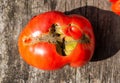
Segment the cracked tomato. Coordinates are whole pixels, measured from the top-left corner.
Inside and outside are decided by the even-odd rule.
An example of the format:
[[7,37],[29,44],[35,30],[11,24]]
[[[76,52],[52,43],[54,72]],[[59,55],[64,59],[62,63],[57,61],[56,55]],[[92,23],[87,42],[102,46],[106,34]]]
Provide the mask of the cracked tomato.
[[18,46],[20,54],[25,61],[29,64],[40,69],[47,70],[53,70],[58,69],[62,67],[67,64],[69,64],[74,67],[77,67],[82,66],[88,62],[91,58],[93,54],[95,45],[94,35],[93,33],[93,29],[90,23],[85,17],[77,15],[68,15],[68,16],[60,12],[56,11],[52,11],[41,14],[40,14],[32,18],[22,31],[19,37],[18,42]]

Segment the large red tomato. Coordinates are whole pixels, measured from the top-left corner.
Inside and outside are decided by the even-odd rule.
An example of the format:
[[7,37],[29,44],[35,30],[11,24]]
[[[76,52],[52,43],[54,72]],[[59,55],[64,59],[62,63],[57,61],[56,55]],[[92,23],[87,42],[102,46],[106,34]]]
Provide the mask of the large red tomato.
[[120,15],[120,0],[110,0],[111,3],[112,1],[112,6],[111,7],[113,12],[117,14],[118,15]]
[[63,13],[56,11],[51,11],[41,14],[40,14],[32,18],[29,22],[25,27],[21,33],[19,37],[18,44],[20,54],[25,61],[29,64],[40,69],[49,70],[53,70],[58,69],[62,67],[67,64],[69,64],[74,67],[77,67],[82,66],[88,62],[91,58],[93,54],[94,50],[95,44],[94,36],[92,27],[90,23],[87,19],[82,16],[74,15],[70,15],[68,16],[63,14]]

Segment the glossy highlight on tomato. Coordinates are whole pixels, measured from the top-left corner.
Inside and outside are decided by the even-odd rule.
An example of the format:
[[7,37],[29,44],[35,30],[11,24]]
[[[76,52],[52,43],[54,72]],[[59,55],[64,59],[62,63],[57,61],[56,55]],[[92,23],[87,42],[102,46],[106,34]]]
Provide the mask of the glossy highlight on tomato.
[[91,58],[94,52],[95,44],[95,40],[94,36],[93,29],[90,23],[85,17],[78,15],[66,15],[61,12],[57,11],[50,11],[38,15],[32,18],[24,28],[20,34],[18,40],[18,44],[19,52],[21,56],[24,60],[26,62],[30,65],[40,69],[47,70],[53,70],[58,69],[68,64],[69,64],[73,67],[79,67],[85,65]]

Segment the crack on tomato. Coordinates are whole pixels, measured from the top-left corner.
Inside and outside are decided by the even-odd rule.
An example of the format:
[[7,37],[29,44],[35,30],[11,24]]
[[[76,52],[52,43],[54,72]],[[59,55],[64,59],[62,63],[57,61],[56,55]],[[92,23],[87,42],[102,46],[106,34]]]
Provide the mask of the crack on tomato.
[[75,40],[71,37],[66,37],[65,40],[65,49],[64,50],[66,55],[70,55],[73,50],[74,50],[77,45],[78,41],[77,43],[77,40]]
[[80,43],[85,44],[86,44],[90,43],[90,39],[88,35],[87,34],[83,34],[83,35],[79,41]]
[[[71,37],[64,34],[62,30],[62,27],[58,26],[60,25],[54,24],[56,25],[52,25],[52,28],[51,26],[49,33],[50,31],[50,34],[54,35],[52,36],[56,38],[55,39],[56,43],[55,41],[56,48],[56,51],[60,54],[64,56],[68,55],[72,54],[71,53],[75,48],[78,42],[78,41],[75,40]],[[69,25],[68,24],[68,26],[69,26]]]
[[28,36],[26,38],[26,35],[23,39],[25,45],[33,45],[40,42],[46,42],[50,43],[55,44],[57,53],[63,56],[70,55],[77,45],[78,43],[85,44],[90,43],[90,38],[85,34],[83,34],[81,38],[76,40],[74,39],[70,36],[66,36],[63,32],[61,26],[57,25],[58,24],[53,24],[49,30],[49,32],[45,33],[42,34],[36,37]]
[[51,28],[50,29],[49,34],[53,36],[50,36],[54,38],[54,42],[50,42],[50,43],[54,43],[56,45],[56,49],[57,53],[59,53],[61,55],[66,56],[64,49],[65,49],[65,38],[64,40],[65,36],[64,37],[63,33],[61,29],[61,26],[57,25],[58,24],[53,24]]
[[64,56],[69,55],[70,55],[77,45],[78,43],[85,44],[91,43],[90,42],[90,40],[88,35],[87,34],[83,34],[81,38],[76,40],[74,39],[70,36],[66,36],[63,32],[61,26],[60,26],[56,24],[52,25],[50,29],[48,34],[45,35],[41,38],[40,39],[41,42],[42,40],[47,42],[52,43],[56,45],[56,50],[58,54],[59,52],[59,54]]
[[26,43],[29,43],[33,40],[31,38],[27,38],[23,41]]
[[24,36],[22,39],[24,45],[31,45],[33,42],[33,38],[29,36]]
[[64,49],[65,49],[65,45],[64,41],[65,43],[64,38],[62,41],[64,42],[57,41],[56,46],[56,51],[60,54],[64,56],[66,56]]

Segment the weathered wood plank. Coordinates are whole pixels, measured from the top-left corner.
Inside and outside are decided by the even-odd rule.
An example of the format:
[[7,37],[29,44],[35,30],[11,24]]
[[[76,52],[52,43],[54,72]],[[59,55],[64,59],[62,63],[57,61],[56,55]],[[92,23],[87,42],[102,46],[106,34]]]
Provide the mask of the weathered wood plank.
[[[10,0],[0,0],[0,53],[0,83],[120,83],[120,30],[120,17],[111,12],[110,7],[110,3],[106,0]],[[53,71],[47,71],[39,70],[30,66],[29,66],[23,61],[19,55],[19,53],[17,47],[17,40],[20,32],[30,19],[32,17],[37,14],[45,12],[51,10],[56,10],[64,12],[67,14],[80,14],[84,16],[90,20],[94,28],[94,30],[96,38],[96,48],[95,53],[91,61],[86,65],[80,68],[72,68],[68,66],[66,66],[63,68],[59,70]]]

